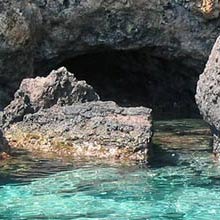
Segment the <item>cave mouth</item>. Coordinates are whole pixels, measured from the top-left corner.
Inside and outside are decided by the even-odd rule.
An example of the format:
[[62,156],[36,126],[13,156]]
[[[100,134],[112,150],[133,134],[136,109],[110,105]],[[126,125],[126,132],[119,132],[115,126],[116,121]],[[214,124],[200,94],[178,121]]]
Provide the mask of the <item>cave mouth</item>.
[[133,50],[125,51],[110,50],[101,52],[87,54],[65,60],[56,67],[64,66],[80,80],[85,80],[91,85],[92,85],[103,101],[114,101],[121,106],[143,106],[153,108],[153,117],[157,119],[172,118],[194,118],[199,116],[199,115],[194,98],[196,85],[199,75],[198,71],[195,71],[195,68],[189,67],[180,60],[176,59],[170,60],[153,56],[148,53],[144,50]]

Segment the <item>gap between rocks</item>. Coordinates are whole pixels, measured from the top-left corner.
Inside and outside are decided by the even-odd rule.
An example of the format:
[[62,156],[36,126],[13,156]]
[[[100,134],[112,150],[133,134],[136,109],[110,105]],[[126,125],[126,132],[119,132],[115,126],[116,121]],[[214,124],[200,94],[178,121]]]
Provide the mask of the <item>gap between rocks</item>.
[[65,66],[70,72],[74,73],[77,79],[81,80],[85,80],[91,85],[92,85],[103,101],[109,100],[113,101],[122,106],[142,106],[149,107],[153,109],[154,118],[158,119],[165,118],[191,118],[200,117],[194,99],[196,85],[200,71],[192,66],[190,63],[180,58],[176,59],[167,59],[151,55],[146,49],[141,49],[137,50],[130,50],[126,51],[108,50],[95,53],[91,53],[72,58],[67,59],[57,65],[56,67]]

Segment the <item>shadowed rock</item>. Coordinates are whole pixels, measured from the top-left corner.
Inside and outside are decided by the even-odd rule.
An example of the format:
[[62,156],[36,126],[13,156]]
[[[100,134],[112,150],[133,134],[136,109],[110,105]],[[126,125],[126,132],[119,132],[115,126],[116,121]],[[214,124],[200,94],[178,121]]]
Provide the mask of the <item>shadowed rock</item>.
[[9,154],[10,148],[8,142],[4,136],[3,133],[2,129],[0,129],[0,160],[5,158],[7,154],[8,152]]
[[80,102],[82,103],[91,101],[95,101],[99,100],[99,96],[96,93],[93,88],[84,81],[77,81],[73,74],[69,72],[63,67],[53,71],[46,77],[38,77],[31,79],[24,79],[21,84],[18,91],[15,94],[14,99],[4,110],[4,120],[6,124],[12,123],[16,122],[21,121],[26,114],[36,112],[40,109],[49,108],[55,105],[69,105]]
[[216,154],[220,152],[220,36],[216,41],[209,58],[204,71],[200,76],[197,86],[196,101],[198,105],[200,112],[206,122],[207,121],[210,125],[213,136],[213,150]]
[[[211,46],[219,33],[218,26],[218,19],[208,22],[201,12],[208,15],[214,11],[213,5],[209,11],[206,5],[202,4],[203,0],[193,0],[189,1],[177,0],[173,1],[163,0],[90,0],[88,1],[76,0],[63,1],[59,0],[48,1],[44,0],[0,0],[0,74],[1,78],[0,83],[0,92],[4,92],[5,96],[10,96],[17,88],[22,79],[28,77],[45,72],[67,59],[96,51],[106,51],[106,48],[116,50],[142,49],[155,57],[170,59],[177,59],[189,66],[199,70],[210,52]],[[8,102],[8,97],[3,100],[0,99],[0,106]]]

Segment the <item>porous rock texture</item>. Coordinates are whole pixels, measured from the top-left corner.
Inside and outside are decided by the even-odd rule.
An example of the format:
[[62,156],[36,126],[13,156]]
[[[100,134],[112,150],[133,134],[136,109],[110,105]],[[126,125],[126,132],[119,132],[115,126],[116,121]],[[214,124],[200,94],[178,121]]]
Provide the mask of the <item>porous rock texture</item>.
[[151,109],[143,107],[124,108],[117,105],[113,102],[103,102],[99,101],[99,97],[92,87],[88,85],[85,81],[77,81],[73,74],[69,73],[66,68],[63,67],[53,71],[46,77],[39,77],[31,79],[24,79],[19,89],[15,94],[15,99],[4,109],[2,122],[6,132],[6,136],[9,142],[12,147],[22,148],[36,152],[56,153],[62,156],[70,156],[73,158],[95,158],[133,162],[143,162],[147,161],[147,155],[150,145],[152,134],[152,128]]
[[206,121],[210,124],[211,130],[213,134],[213,151],[216,153],[220,153],[220,37],[218,37],[210,55],[204,71],[200,76],[197,86],[196,101],[199,108],[200,112],[204,119]]
[[7,130],[6,135],[9,141],[16,147],[27,149],[32,151],[49,153],[53,152],[63,156],[70,156],[73,158],[95,158],[104,159],[108,161],[141,162],[146,162],[148,157],[148,152],[152,135],[152,131],[151,110],[143,107],[123,108],[118,106],[113,102],[103,102],[99,101],[97,102],[80,103],[69,106],[54,106],[48,109],[43,109],[33,114],[29,114],[24,117],[23,121],[14,124]]
[[17,88],[20,82],[24,78],[39,75],[52,68],[67,59],[82,54],[90,53],[96,51],[106,51],[107,49],[120,50],[140,49],[147,48],[152,56],[161,57],[168,59],[179,59],[184,63],[189,66],[200,69],[205,60],[208,56],[211,47],[219,32],[219,20],[208,21],[204,15],[205,9],[201,14],[202,0],[193,0],[189,1],[177,0],[61,0],[1,0],[0,5],[0,105],[4,106]]
[[79,81],[75,78],[73,74],[67,71],[66,67],[62,67],[57,70],[53,70],[47,77],[40,77],[24,79],[15,94],[14,99],[4,110],[3,121],[4,125],[20,121],[22,120],[25,114],[37,112],[40,109],[49,108],[55,105],[69,105],[80,102],[81,103],[92,101],[98,101],[99,97],[92,87],[84,81]]

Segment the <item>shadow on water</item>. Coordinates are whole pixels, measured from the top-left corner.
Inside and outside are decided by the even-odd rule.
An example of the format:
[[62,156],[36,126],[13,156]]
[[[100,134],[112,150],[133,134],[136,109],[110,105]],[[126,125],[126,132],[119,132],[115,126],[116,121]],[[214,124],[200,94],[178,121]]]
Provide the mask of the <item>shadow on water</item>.
[[[28,152],[19,151],[8,161],[2,161],[0,165],[0,199],[0,219],[99,219],[107,220],[116,219],[129,219],[134,220],[149,219],[172,220],[195,219],[209,219],[216,220],[220,219],[219,201],[220,195],[220,161],[214,161],[209,147],[210,135],[207,126],[200,121],[193,120],[164,121],[155,123],[155,133],[150,154],[150,163],[149,167],[141,166],[121,166],[97,163],[97,161],[66,162],[56,158],[42,159],[42,157],[34,156]],[[35,177],[47,177],[37,179]],[[68,170],[68,172],[58,172]],[[29,180],[31,183],[26,184]]]
[[151,166],[157,167],[170,166],[186,165],[191,163],[200,157],[207,154],[207,157],[210,157],[212,149],[210,144],[211,142],[211,136],[209,126],[203,121],[199,119],[186,119],[182,120],[172,120],[156,121],[154,124],[154,132],[153,143],[152,147],[150,151],[150,158],[149,158]]
[[180,157],[178,153],[174,151],[171,151],[163,149],[161,145],[157,144],[153,144],[152,147],[151,152],[150,150],[149,162],[151,166],[156,168],[166,166],[174,166],[178,165],[180,161],[179,162]]
[[74,167],[72,163],[68,162],[64,162],[64,161],[60,159],[55,157],[51,159],[52,158],[45,158],[39,155],[34,155],[30,152],[22,149],[13,149],[11,153],[11,155],[10,159],[0,161],[0,186],[3,185],[8,184],[27,183],[32,181],[33,179],[38,178],[44,177],[58,172],[71,170]]
[[[149,166],[153,168],[157,168],[169,166],[177,166],[186,165],[196,161],[200,157],[200,153],[203,156],[207,154],[206,157],[210,157],[210,136],[209,129],[205,123],[201,120],[186,119],[186,120],[157,121],[154,123],[155,133],[153,139],[153,143],[149,155]],[[55,156],[45,158],[45,155],[35,155],[32,153],[21,149],[12,150],[12,157],[8,160],[0,161],[0,186],[10,183],[12,184],[17,183],[26,183],[31,181],[36,178],[45,177],[58,172],[72,170],[78,167],[82,167],[86,164],[99,165],[103,166],[103,162],[93,161],[81,161],[65,160],[62,158],[58,158]],[[143,165],[140,165],[141,168],[147,168]]]

